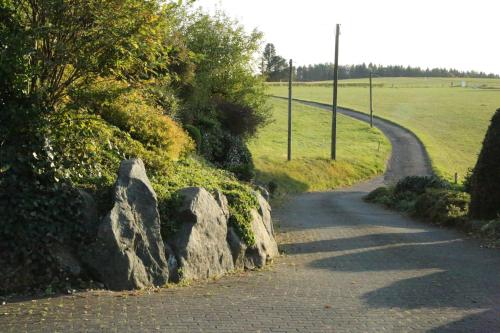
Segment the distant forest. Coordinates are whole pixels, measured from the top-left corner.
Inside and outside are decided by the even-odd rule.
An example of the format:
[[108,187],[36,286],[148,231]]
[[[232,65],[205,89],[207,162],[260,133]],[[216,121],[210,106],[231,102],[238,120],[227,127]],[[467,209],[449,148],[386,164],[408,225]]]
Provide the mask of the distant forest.
[[[385,66],[381,65],[367,64],[364,63],[360,65],[353,65],[339,66],[339,79],[344,79],[367,78],[372,71],[377,77],[447,77],[470,78],[500,78],[500,75],[496,74],[473,71],[461,71],[454,69],[438,68],[428,69],[424,69],[417,67],[394,65]],[[289,65],[285,58],[277,54],[274,44],[268,43],[265,47],[262,56],[260,71],[265,77],[267,81],[272,82],[288,80],[289,72]],[[294,80],[303,82],[314,81],[324,81],[333,79],[333,75],[334,63],[324,63],[312,65],[295,67],[293,72]]]
[[[425,69],[418,67],[392,65],[386,66],[371,64],[367,65],[364,63],[360,65],[355,65],[339,66],[339,78],[344,79],[367,78],[371,71],[379,77],[443,77],[478,78],[500,78],[498,74],[470,71],[461,71],[454,69],[439,68]],[[295,80],[304,82],[311,81],[324,81],[333,79],[333,63],[325,63],[306,66],[298,66],[295,71],[296,75]]]

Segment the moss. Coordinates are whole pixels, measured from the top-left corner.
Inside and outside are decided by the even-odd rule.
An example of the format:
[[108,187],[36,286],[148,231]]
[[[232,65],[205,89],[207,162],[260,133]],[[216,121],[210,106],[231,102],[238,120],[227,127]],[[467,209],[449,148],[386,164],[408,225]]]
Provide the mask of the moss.
[[179,224],[183,221],[176,221],[171,214],[178,208],[183,199],[175,194],[180,189],[193,186],[202,187],[214,195],[219,190],[227,197],[230,211],[230,224],[235,227],[237,233],[244,241],[248,245],[253,245],[255,242],[255,237],[251,229],[251,210],[258,207],[258,201],[251,187],[238,181],[231,173],[212,167],[202,160],[192,156],[180,161],[170,163],[169,168],[165,170],[151,174],[150,178],[159,200],[159,206],[162,225],[162,232],[165,237],[174,233],[179,229]]
[[[256,199],[250,186],[240,183],[231,172],[218,169],[195,155],[173,155],[170,149],[163,149],[163,145],[157,146],[143,143],[126,132],[97,115],[91,115],[83,111],[75,114],[62,114],[52,117],[51,124],[54,129],[51,133],[51,139],[54,143],[56,165],[60,165],[58,177],[69,180],[76,187],[84,188],[93,193],[98,200],[101,213],[105,213],[110,208],[111,192],[121,160],[128,158],[140,158],[144,161],[148,176],[158,197],[160,214],[162,222],[162,231],[164,235],[178,231],[178,224],[171,214],[179,204],[180,200],[174,193],[183,188],[192,186],[203,187],[213,194],[220,191],[228,197],[231,215],[231,222],[235,227],[240,237],[249,245],[253,244],[254,238],[250,228],[251,216],[250,210],[256,207]],[[157,115],[153,115],[152,122],[157,121]],[[147,113],[138,113],[147,118]]]

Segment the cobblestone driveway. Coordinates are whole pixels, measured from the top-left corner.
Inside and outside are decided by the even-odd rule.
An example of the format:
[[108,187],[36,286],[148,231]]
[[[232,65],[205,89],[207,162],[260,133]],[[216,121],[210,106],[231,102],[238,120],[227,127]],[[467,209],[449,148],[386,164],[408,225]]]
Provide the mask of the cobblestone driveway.
[[188,287],[171,289],[148,293],[91,292],[68,296],[9,304],[0,307],[0,332],[139,332],[144,331],[209,332],[382,332],[429,331],[498,332],[500,327],[500,254],[498,250],[481,248],[479,243],[453,231],[435,228],[409,219],[361,201],[362,192],[354,189],[345,192],[313,193],[298,197],[276,214],[282,220],[280,237],[281,249],[286,253],[267,271],[244,273]]
[[[481,248],[480,243],[452,230],[440,229],[363,202],[362,195],[383,181],[379,179],[344,191],[305,194],[297,197],[273,214],[280,227],[279,240],[283,254],[269,270],[236,274],[219,280],[195,284],[189,287],[137,293],[88,292],[69,296],[12,303],[0,306],[0,332],[255,332],[500,332],[500,250]],[[407,139],[390,134],[385,128],[398,155],[392,157],[388,175],[394,175],[408,159],[402,154],[411,153]]]

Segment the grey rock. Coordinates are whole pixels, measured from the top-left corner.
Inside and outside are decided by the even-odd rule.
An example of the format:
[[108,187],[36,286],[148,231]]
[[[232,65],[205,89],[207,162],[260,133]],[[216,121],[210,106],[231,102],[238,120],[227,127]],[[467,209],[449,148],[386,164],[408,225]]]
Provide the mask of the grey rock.
[[270,199],[270,194],[268,190],[263,186],[259,185],[255,185],[255,189],[261,194],[266,201],[269,201]]
[[225,195],[222,192],[218,191],[217,190],[215,197],[216,200],[223,212],[227,219],[228,217],[229,219],[230,213],[229,204],[227,199]]
[[177,259],[174,252],[170,246],[165,242],[164,243],[165,253],[165,257],[167,260],[168,267],[169,273],[169,282],[171,282],[175,283],[179,282],[178,268],[179,268],[178,264]]
[[228,227],[227,241],[231,250],[231,253],[233,258],[233,262],[235,269],[241,270],[245,268],[252,268],[255,266],[249,267],[245,267],[245,255],[248,247],[241,239],[236,232],[235,228],[231,226]]
[[89,254],[85,257],[85,261],[95,273],[100,281],[104,282],[108,288],[116,290],[124,290],[139,289],[151,286],[159,286],[168,282],[168,265],[166,260],[164,247],[160,232],[160,221],[156,195],[147,177],[143,162],[138,159],[122,160],[114,191],[114,206],[107,216],[101,221],[97,234],[97,240],[90,247]]
[[178,191],[183,200],[181,206],[175,214],[175,219],[181,222],[179,230],[167,240],[169,244],[175,253],[179,269],[179,279],[201,279],[218,276],[233,270],[234,266],[230,249],[226,240],[227,234],[227,218],[223,210],[212,195],[203,188],[193,187]]
[[264,224],[270,236],[274,239],[275,236],[273,223],[272,222],[271,211],[271,207],[268,202],[260,193],[256,193],[257,198],[259,206],[259,213],[261,216]]
[[279,255],[277,244],[274,235],[274,230],[271,217],[271,208],[266,200],[257,191],[256,194],[259,204],[259,210],[255,209],[251,211],[252,216],[251,227],[253,233],[255,237],[255,245],[249,246],[242,241],[235,231],[233,227],[229,227],[227,240],[232,252],[235,268],[240,269],[244,268],[247,269],[262,268],[275,257]]
[[250,269],[257,267],[258,268],[262,268],[275,257],[279,255],[277,244],[273,235],[268,230],[263,219],[263,216],[256,210],[252,210],[252,214],[253,218],[251,224],[253,232],[255,236],[255,244],[247,248],[245,255],[245,268]]

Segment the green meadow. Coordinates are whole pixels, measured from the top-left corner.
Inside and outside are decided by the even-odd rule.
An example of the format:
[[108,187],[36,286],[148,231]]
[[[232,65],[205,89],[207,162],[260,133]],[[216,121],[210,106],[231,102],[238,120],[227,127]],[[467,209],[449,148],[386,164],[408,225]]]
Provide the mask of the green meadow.
[[[374,113],[398,123],[410,129],[422,140],[430,155],[435,172],[449,179],[457,172],[461,181],[468,169],[474,166],[490,119],[496,109],[500,108],[500,79],[418,78],[375,78],[373,79]],[[339,93],[339,105],[364,112],[369,112],[369,92],[367,79],[340,80]],[[332,104],[332,82],[315,82],[313,83],[297,83],[292,92],[295,98]],[[286,97],[289,89],[284,84],[273,83],[269,85],[269,94]],[[463,80],[466,86],[461,86]]]
[[258,136],[251,141],[249,145],[257,170],[257,179],[261,182],[266,184],[272,180],[278,184],[279,197],[285,195],[309,191],[317,191],[330,190],[340,187],[347,186],[383,173],[390,151],[390,145],[388,141],[379,130],[370,128],[367,124],[339,114],[338,123],[338,142],[337,161],[330,161],[331,113],[318,108],[303,105],[299,103],[293,103],[292,132],[292,161],[287,162],[287,126],[288,102],[283,100],[271,98],[273,121],[259,132]]

